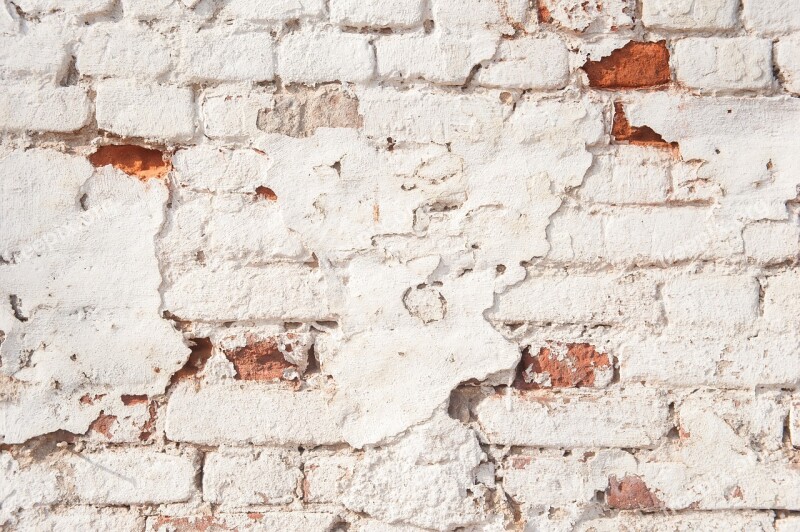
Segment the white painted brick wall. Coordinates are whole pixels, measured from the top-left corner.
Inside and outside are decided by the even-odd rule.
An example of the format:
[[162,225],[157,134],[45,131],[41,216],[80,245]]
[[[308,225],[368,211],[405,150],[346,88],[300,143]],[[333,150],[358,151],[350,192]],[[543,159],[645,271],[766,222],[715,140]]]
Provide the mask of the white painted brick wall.
[[253,531],[445,532],[675,530],[793,532],[800,530],[800,219],[800,99],[800,21],[797,0],[152,0],[8,0],[0,3],[0,530]]

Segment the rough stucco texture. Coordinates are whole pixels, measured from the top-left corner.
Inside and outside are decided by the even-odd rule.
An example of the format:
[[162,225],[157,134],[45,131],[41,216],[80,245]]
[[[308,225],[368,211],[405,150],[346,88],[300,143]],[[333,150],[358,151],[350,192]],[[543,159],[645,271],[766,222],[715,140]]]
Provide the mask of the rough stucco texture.
[[800,264],[800,5],[790,0],[2,0],[0,12],[0,530],[467,532],[529,531],[800,531]]

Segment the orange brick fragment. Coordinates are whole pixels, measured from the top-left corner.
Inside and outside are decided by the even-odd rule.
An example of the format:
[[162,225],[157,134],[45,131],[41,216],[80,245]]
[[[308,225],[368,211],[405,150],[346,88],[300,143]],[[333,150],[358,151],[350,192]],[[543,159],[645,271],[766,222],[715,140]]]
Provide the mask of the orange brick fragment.
[[96,152],[89,156],[89,160],[93,166],[98,167],[111,165],[120,170],[143,181],[153,178],[160,178],[166,175],[171,168],[171,163],[164,158],[163,152],[156,150],[134,145],[109,145],[99,147]]
[[588,76],[591,87],[612,89],[621,88],[638,88],[659,86],[670,82],[669,52],[664,41],[652,42],[639,42],[631,41],[621,48],[613,51],[610,55],[596,61],[587,61],[583,67]]
[[282,378],[285,369],[293,367],[291,363],[287,362],[278,348],[277,342],[272,338],[264,340],[254,341],[245,346],[226,352],[226,356],[233,364],[237,373],[236,378],[243,380],[273,380]]
[[654,511],[659,510],[663,508],[663,504],[656,495],[651,492],[644,482],[638,476],[627,475],[620,480],[612,475],[609,479],[609,485],[606,491],[606,498],[608,505],[612,508],[623,510],[631,510]]
[[546,347],[541,347],[536,355],[532,355],[529,347],[524,350],[518,369],[514,385],[517,389],[526,390],[543,388],[585,387],[594,386],[598,371],[605,371],[610,379],[612,369],[610,357],[605,353],[600,353],[591,345],[586,343],[560,344],[553,343]]

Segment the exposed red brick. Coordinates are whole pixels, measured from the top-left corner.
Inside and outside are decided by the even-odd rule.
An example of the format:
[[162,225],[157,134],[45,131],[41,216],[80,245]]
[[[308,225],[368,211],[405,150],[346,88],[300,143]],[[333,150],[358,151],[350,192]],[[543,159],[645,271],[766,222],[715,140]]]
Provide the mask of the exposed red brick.
[[552,22],[552,17],[548,7],[546,4],[545,0],[538,0],[538,11],[537,9],[538,17],[538,21],[541,23],[548,23]]
[[259,198],[265,199],[271,201],[277,201],[278,197],[273,190],[267,187],[263,186],[256,187],[256,193]]
[[638,88],[659,86],[670,82],[669,52],[664,41],[652,42],[639,42],[631,41],[623,47],[614,51],[609,55],[597,61],[587,61],[582,68],[588,75],[590,86],[600,88]]
[[632,510],[653,511],[662,509],[664,505],[655,494],[653,494],[642,480],[638,476],[627,475],[618,481],[615,475],[609,476],[609,483],[606,493],[606,498],[608,505],[612,508],[623,510]]
[[258,380],[262,381],[280,379],[283,375],[284,370],[294,366],[286,361],[275,340],[271,338],[263,340],[252,341],[245,346],[225,352],[226,357],[232,362],[236,370],[236,378],[243,380]]
[[555,354],[554,349],[563,350],[563,344],[552,344],[548,347],[541,347],[537,355],[532,355],[529,347],[523,351],[522,358],[518,367],[514,386],[519,389],[526,390],[538,389],[545,386],[534,381],[534,376],[548,373],[550,380],[550,386],[555,388],[592,386],[595,382],[596,370],[609,368],[611,364],[609,356],[605,353],[599,353],[591,344],[581,343],[566,344],[566,354],[560,357]]
[[124,405],[129,406],[145,403],[149,400],[147,395],[122,395],[121,399]]
[[612,129],[612,136],[616,142],[627,142],[631,144],[638,145],[678,149],[678,142],[667,143],[661,135],[648,126],[631,126],[625,114],[622,102],[615,102],[614,107],[614,113]]
[[194,344],[191,348],[191,352],[187,361],[183,367],[172,375],[170,382],[171,385],[182,380],[192,377],[202,370],[206,362],[211,357],[213,346],[209,338],[195,338],[191,340]]
[[153,178],[160,178],[166,175],[171,168],[171,163],[164,158],[163,152],[156,150],[134,145],[109,145],[99,147],[96,152],[89,156],[89,161],[96,167],[111,165],[130,175],[138,178],[144,181]]
[[111,429],[111,428],[118,417],[111,415],[104,415],[103,411],[101,411],[99,416],[89,425],[89,430],[104,435],[107,439],[111,439],[113,435]]

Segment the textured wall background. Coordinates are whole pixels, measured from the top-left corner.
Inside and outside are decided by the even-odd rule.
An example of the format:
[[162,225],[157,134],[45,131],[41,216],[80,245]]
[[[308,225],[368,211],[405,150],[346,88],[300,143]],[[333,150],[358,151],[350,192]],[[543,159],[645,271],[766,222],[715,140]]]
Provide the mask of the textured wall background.
[[800,530],[800,280],[798,276],[800,145],[800,6],[796,0],[321,0],[4,0],[0,5],[0,524],[3,530],[501,531]]

